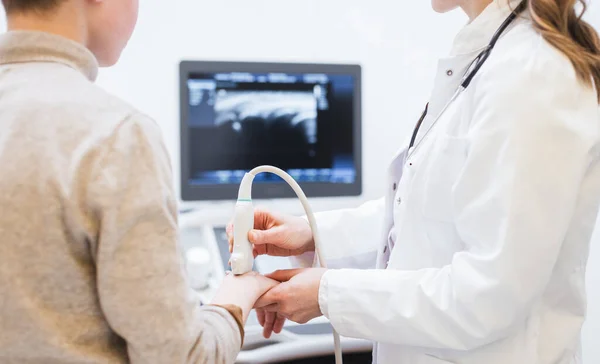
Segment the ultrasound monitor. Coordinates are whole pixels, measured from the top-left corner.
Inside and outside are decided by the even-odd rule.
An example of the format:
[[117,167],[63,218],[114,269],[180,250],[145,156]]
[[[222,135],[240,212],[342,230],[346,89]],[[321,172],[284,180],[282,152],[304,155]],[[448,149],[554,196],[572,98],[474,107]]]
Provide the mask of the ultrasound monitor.
[[[362,193],[361,158],[361,69],[359,65],[217,62],[185,61],[180,64],[181,166],[181,195],[183,201],[235,200],[240,181],[246,172],[260,165],[273,165],[286,171],[299,183],[308,197],[358,196]],[[260,199],[294,197],[294,192],[276,175],[262,174],[256,177],[253,184],[253,197]]]

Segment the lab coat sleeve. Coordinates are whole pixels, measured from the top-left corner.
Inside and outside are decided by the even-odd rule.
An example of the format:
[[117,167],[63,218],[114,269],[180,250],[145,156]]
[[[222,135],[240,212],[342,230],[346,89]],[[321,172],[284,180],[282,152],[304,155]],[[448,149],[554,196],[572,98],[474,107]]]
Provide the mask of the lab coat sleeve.
[[[384,198],[366,202],[355,208],[342,209],[317,213],[315,215],[322,244],[322,253],[328,268],[347,268],[364,269],[375,268],[378,244],[381,232],[384,213]],[[320,262],[313,252],[297,257],[292,257],[293,266],[304,267],[319,266]]]
[[170,164],[158,126],[151,120],[141,115],[135,115],[121,123],[100,149],[92,175],[89,191],[90,209],[97,218],[98,236],[91,249],[95,254],[97,289],[100,304],[109,325],[126,343],[131,363],[233,363],[241,345],[241,333],[235,318],[224,308],[213,306],[202,307],[198,298],[188,284],[185,274],[182,252],[178,243],[177,211]]
[[595,92],[578,81],[567,60],[558,62],[554,56],[551,60],[529,59],[491,63],[481,71],[478,82],[470,86],[475,89],[473,115],[468,134],[469,149],[466,162],[452,190],[455,227],[464,245],[464,251],[456,253],[448,266],[412,271],[390,270],[331,270],[324,275],[328,317],[340,335],[370,339],[378,342],[434,349],[471,350],[505,338],[524,325],[534,305],[539,301],[550,279],[575,208],[581,183],[595,156],[593,151],[598,141],[598,124]]

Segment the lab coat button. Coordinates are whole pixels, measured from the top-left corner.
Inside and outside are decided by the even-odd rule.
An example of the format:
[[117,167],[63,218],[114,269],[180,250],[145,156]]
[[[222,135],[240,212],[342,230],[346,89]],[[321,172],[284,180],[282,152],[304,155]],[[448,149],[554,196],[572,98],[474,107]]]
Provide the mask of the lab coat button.
[[450,69],[446,71],[447,76],[451,76],[453,75],[453,71],[454,70]]
[[400,198],[399,196],[397,200],[396,200],[398,205],[400,205],[402,202],[401,196]]
[[397,187],[397,185],[395,182],[393,185],[393,190],[395,191]]

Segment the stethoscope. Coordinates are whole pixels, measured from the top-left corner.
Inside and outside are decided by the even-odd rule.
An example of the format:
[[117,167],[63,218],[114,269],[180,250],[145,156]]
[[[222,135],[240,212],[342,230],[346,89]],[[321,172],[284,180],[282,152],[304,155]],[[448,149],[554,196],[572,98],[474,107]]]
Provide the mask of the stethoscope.
[[489,57],[497,42],[506,30],[516,18],[525,8],[527,4],[527,1],[522,1],[511,13],[504,21],[494,34],[488,45],[479,53],[468,68],[458,88],[450,100],[440,112],[431,124],[421,139],[417,143],[416,141],[421,125],[428,114],[429,102],[426,106],[414,129],[408,148],[407,158],[413,154],[420,144],[425,138],[434,125],[435,125],[442,115],[461,93],[467,89],[472,81]]

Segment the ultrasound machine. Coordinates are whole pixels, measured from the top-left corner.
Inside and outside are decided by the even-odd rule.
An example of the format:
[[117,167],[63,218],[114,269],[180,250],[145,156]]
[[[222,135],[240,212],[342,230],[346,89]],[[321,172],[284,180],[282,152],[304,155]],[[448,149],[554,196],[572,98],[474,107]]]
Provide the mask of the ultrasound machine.
[[[211,211],[201,204],[219,201],[236,201],[239,184],[245,173],[259,165],[274,165],[288,172],[300,185],[309,198],[360,196],[362,189],[361,170],[361,67],[355,65],[225,62],[184,61],[180,64],[181,168],[181,198],[183,203],[197,203],[197,209],[180,214],[181,239],[186,257],[186,265],[192,285],[203,301],[209,302],[228,267],[229,253],[224,221],[216,222],[210,219]],[[330,323],[322,317],[303,325],[287,322],[282,333],[265,340],[255,316],[251,315],[245,329],[244,347],[237,360],[239,364],[272,363],[333,363],[333,342]],[[253,195],[254,200],[289,199],[295,195],[288,185],[274,175],[261,174],[254,180]],[[371,343],[364,340],[341,338],[346,363],[370,363]],[[289,258],[261,257],[256,258],[254,270],[263,273],[292,267]]]

